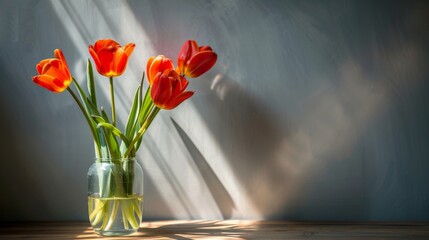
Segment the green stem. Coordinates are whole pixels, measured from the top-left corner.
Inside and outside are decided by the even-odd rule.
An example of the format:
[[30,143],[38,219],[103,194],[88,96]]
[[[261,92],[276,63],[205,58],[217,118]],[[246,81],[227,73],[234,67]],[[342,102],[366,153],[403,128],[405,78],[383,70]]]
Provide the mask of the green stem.
[[[123,220],[123,224],[125,229],[129,229],[128,221],[124,210],[122,206],[121,207],[122,216]],[[123,204],[122,202],[121,204]]]
[[115,105],[114,92],[113,77],[110,77],[110,89],[111,99],[112,119],[112,125],[116,127],[116,122]]
[[111,229],[112,226],[115,221],[119,206],[119,200],[114,200],[113,203],[113,208],[110,214],[108,222],[105,229],[107,229],[105,230]]
[[98,146],[95,147],[96,152],[96,156],[99,157],[100,155],[99,147],[96,141],[96,135],[95,130],[91,127],[92,125],[92,123],[85,109],[82,104],[79,100],[77,96],[75,94],[71,89],[69,86],[67,89],[68,91],[74,99],[76,103],[77,103],[85,118],[89,126],[93,136],[94,140],[94,144]]
[[143,135],[146,131],[149,126],[155,117],[161,109],[159,107],[155,107],[153,111],[151,112],[146,120],[143,124],[141,128],[138,130],[137,134],[131,142],[126,151],[124,155],[124,157],[128,157],[129,154],[133,148],[135,144]]
[[[150,91],[151,87],[149,86],[146,91],[144,98],[141,104],[144,106],[140,106],[138,115],[137,116],[137,120],[135,121],[134,122],[131,128],[131,131],[134,131],[135,128],[138,121],[139,123],[140,119],[141,118],[143,119],[146,114],[147,111],[153,106],[153,102],[151,100],[150,106],[146,108],[144,108],[145,103],[151,98],[150,95]],[[141,89],[140,94],[142,94],[142,90]],[[134,136],[132,134],[130,138]],[[140,98],[141,100],[141,95]]]
[[98,218],[96,218],[100,212],[103,208],[107,201],[108,200],[101,200],[101,199],[97,201],[96,200],[94,208],[91,212],[89,216],[90,221],[93,222],[94,225],[96,225],[99,221],[100,220],[98,216]]

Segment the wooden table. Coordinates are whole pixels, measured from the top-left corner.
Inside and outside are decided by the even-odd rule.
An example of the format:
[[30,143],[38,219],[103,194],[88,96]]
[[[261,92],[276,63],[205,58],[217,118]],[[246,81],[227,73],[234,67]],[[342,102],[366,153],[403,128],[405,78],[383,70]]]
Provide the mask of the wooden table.
[[211,221],[196,220],[194,221],[166,221],[146,222],[142,223],[140,231],[128,237],[101,237],[94,233],[88,223],[84,222],[65,222],[33,223],[5,224],[0,225],[0,238],[5,239],[18,239],[22,238],[31,239],[95,239],[99,238],[112,239],[318,239],[429,239],[429,223],[350,223],[292,222],[237,220],[217,221],[209,220]]

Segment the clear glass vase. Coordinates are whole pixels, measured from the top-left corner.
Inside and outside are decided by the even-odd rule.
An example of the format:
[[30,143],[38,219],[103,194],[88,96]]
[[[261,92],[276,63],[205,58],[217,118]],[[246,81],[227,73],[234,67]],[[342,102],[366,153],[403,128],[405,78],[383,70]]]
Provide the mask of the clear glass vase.
[[107,158],[97,158],[88,171],[88,210],[90,222],[95,232],[102,235],[109,236],[127,235],[138,231],[142,218],[143,186],[143,172],[141,167],[134,158],[115,159]]

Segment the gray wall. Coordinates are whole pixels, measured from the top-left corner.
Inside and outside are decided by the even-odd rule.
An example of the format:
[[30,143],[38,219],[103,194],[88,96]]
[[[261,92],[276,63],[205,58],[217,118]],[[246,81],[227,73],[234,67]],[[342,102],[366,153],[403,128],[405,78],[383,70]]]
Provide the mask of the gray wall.
[[[62,48],[72,71],[81,83],[85,75],[85,61],[89,57],[86,47],[101,38],[114,38],[123,44],[134,41],[137,45],[126,73],[116,81],[119,114],[122,124],[148,57],[161,53],[175,59],[184,40],[191,38],[213,47],[220,57],[216,66],[204,76],[191,82],[196,95],[175,110],[161,112],[146,136],[138,158],[145,171],[144,219],[194,219],[245,218],[297,220],[406,221],[429,220],[429,13],[429,4],[424,1],[253,1],[235,0],[195,1],[29,1],[1,0],[0,5],[0,121],[1,130],[0,221],[48,220],[86,220],[86,172],[94,157],[90,133],[81,114],[68,93],[54,94],[33,84],[30,78],[36,74],[35,65],[40,59],[51,57],[54,48]],[[98,93],[107,107],[108,80],[97,76]]]

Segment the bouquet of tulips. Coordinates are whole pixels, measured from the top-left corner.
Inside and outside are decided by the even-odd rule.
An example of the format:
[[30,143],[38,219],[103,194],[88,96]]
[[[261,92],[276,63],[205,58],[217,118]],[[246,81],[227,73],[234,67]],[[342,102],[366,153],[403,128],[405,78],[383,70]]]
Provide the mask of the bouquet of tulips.
[[[149,59],[146,66],[146,72],[148,87],[143,95],[144,72],[140,84],[135,92],[125,129],[121,131],[117,126],[117,120],[115,112],[115,101],[114,78],[122,75],[126,68],[129,59],[135,47],[132,42],[123,47],[112,39],[97,40],[94,45],[89,45],[89,52],[92,57],[99,74],[108,78],[110,83],[111,113],[110,118],[103,108],[98,106],[92,63],[88,58],[87,65],[87,91],[76,81],[70,72],[65,58],[62,51],[57,48],[54,52],[54,58],[44,59],[37,64],[36,68],[39,75],[32,77],[35,83],[55,93],[60,93],[67,90],[76,102],[87,122],[93,137],[96,159],[121,159],[134,157],[141,144],[143,135],[161,109],[171,110],[193,95],[194,91],[187,91],[188,81],[185,77],[196,78],[208,71],[216,63],[217,55],[209,46],[199,46],[195,40],[189,40],[184,43],[179,53],[176,68],[170,59],[162,55],[154,56]],[[100,190],[100,195],[107,197],[125,197],[133,194],[129,185],[130,181],[125,184],[116,186],[112,188],[106,187]],[[90,221],[103,222],[102,227],[109,228],[109,222],[114,221],[115,216],[103,218],[100,213],[105,211],[104,202],[100,201],[90,212]],[[129,223],[134,226],[137,222],[132,220],[132,206],[123,206],[123,216],[128,219],[124,225]],[[120,176],[130,176],[129,169],[124,167]],[[74,92],[71,87],[72,82],[75,88]]]

